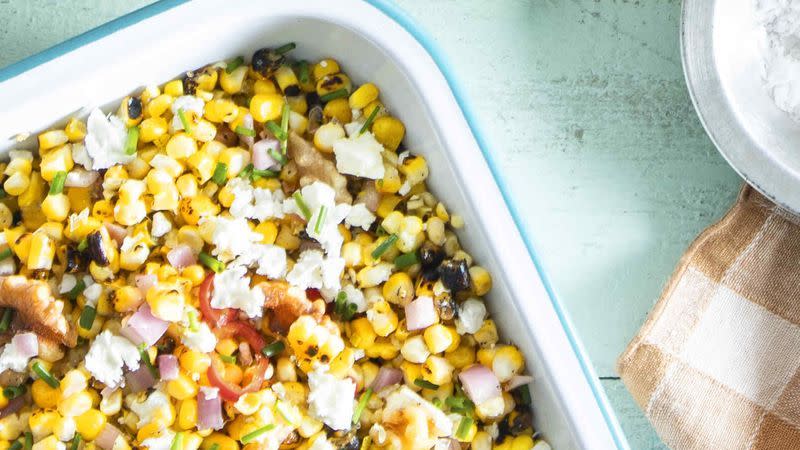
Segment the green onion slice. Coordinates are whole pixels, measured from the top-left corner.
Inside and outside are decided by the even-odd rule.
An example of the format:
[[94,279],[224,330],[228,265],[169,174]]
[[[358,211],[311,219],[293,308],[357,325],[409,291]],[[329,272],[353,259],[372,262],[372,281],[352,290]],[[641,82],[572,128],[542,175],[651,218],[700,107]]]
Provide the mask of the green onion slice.
[[371,254],[372,258],[377,259],[393,246],[398,239],[398,237],[396,234],[392,234],[373,250]]
[[155,379],[159,379],[158,371],[152,363],[150,359],[149,353],[147,352],[147,348],[143,342],[139,347],[140,358]]
[[241,439],[242,444],[247,444],[253,441],[262,435],[273,429],[275,426],[272,424],[268,424],[245,435]]
[[15,310],[11,308],[7,308],[3,310],[2,318],[0,318],[0,333],[7,331],[10,325]]
[[376,106],[371,112],[366,121],[360,129],[358,134],[360,135],[362,134],[369,129],[378,113],[380,109],[380,106]]
[[171,444],[170,450],[182,450],[183,446],[183,432],[180,432],[176,433],[174,438]]
[[352,419],[352,424],[358,424],[360,417],[367,405],[373,393],[372,388],[368,388],[361,396],[355,409]]
[[51,182],[50,186],[49,195],[55,195],[63,193],[64,184],[67,176],[67,171],[58,171],[55,175]]
[[441,409],[442,405],[442,402],[440,398],[436,397],[435,396],[432,400],[432,404],[436,407]]
[[236,357],[232,355],[228,355],[220,354],[219,356],[221,360],[225,362],[225,363],[234,364],[236,361]]
[[288,103],[284,102],[282,110],[281,123],[281,129],[285,137],[281,141],[281,148],[283,153],[286,154],[288,144],[287,141],[289,133],[289,121],[291,109]]
[[285,348],[285,344],[281,341],[276,341],[266,346],[262,350],[262,354],[267,357],[271,357],[279,354],[283,352]]
[[183,108],[179,108],[177,113],[185,131],[190,134],[191,130],[190,123],[186,116],[184,111]]
[[527,385],[523,385],[518,388],[520,399],[520,403],[523,405],[527,405],[525,406],[531,405],[532,401],[529,386]]
[[395,267],[400,270],[404,269],[418,263],[419,261],[417,256],[415,252],[411,252],[399,255],[394,261]]
[[296,48],[296,44],[293,42],[289,42],[275,49],[274,52],[280,54],[284,54]]
[[319,234],[321,231],[322,226],[324,223],[326,211],[326,206],[321,204],[314,228],[315,233]]
[[357,311],[358,306],[354,303],[350,303],[347,301],[348,299],[346,292],[340,291],[337,295],[335,300],[334,309],[334,313],[340,317],[343,321],[349,321]]
[[413,381],[415,385],[424,389],[437,390],[440,386],[430,382],[421,378],[418,378]]
[[212,256],[202,251],[199,255],[199,259],[201,263],[216,273],[219,273],[225,270],[225,264]]
[[279,176],[279,172],[267,169],[259,170],[261,169],[254,169],[250,175],[251,180],[255,181],[261,178],[275,178]]
[[39,361],[35,361],[32,366],[32,369],[38,377],[47,383],[50,387],[54,388],[58,388],[60,385],[59,381],[49,373]]
[[268,154],[274,159],[282,166],[286,164],[289,160],[282,153],[277,151],[271,148],[268,150]]
[[244,59],[242,56],[238,56],[230,62],[226,64],[226,72],[230,74],[231,73],[244,63]]
[[297,65],[299,78],[300,83],[306,84],[310,82],[310,76],[309,65],[307,61],[303,60],[300,60]]
[[218,185],[222,185],[226,182],[227,178],[228,167],[226,163],[219,162],[216,166],[213,174],[211,179]]
[[78,450],[80,446],[82,440],[82,436],[78,433],[76,433],[72,441],[70,448],[70,450]]
[[128,129],[127,135],[124,148],[126,154],[131,155],[136,153],[138,144],[139,134],[139,129],[137,125]]
[[308,220],[311,218],[311,213],[307,205],[304,200],[300,191],[294,191],[293,197],[297,205],[305,219]]
[[349,94],[346,88],[342,88],[328,93],[327,93],[319,97],[321,102],[328,102],[335,99],[347,97]]
[[17,439],[9,448],[9,450],[21,450],[23,446],[23,444],[18,440]]
[[268,121],[266,124],[267,128],[274,134],[276,138],[282,141],[288,138],[287,134],[279,125],[272,121]]
[[79,242],[79,243],[77,247],[78,251],[85,251],[88,247],[88,240],[85,238]]
[[466,440],[474,422],[472,418],[466,416],[461,419],[456,431],[455,437],[460,440]]
[[18,386],[10,386],[3,389],[3,396],[9,400],[14,399],[24,394],[26,390],[25,385],[20,385]]
[[85,290],[86,286],[85,281],[81,278],[79,278],[76,283],[76,284],[66,295],[68,299],[74,300]]
[[245,136],[254,137],[256,136],[256,133],[254,129],[249,128],[239,125],[240,126],[236,126],[235,130],[234,130],[237,134]]
[[189,327],[190,331],[195,332],[199,331],[199,323],[197,315],[197,312],[194,310],[189,310],[187,314],[189,323]]
[[244,167],[238,176],[241,178],[250,179],[252,176],[255,169],[254,169],[254,164],[250,163]]
[[96,310],[94,306],[86,305],[83,310],[81,314],[79,319],[79,323],[80,327],[86,330],[90,330],[92,327],[95,320],[96,314]]
[[31,432],[25,432],[24,437],[24,449],[26,450],[30,450],[32,449],[33,441],[33,437]]
[[5,250],[0,251],[0,261],[2,261],[12,256],[12,250],[9,248],[3,249]]

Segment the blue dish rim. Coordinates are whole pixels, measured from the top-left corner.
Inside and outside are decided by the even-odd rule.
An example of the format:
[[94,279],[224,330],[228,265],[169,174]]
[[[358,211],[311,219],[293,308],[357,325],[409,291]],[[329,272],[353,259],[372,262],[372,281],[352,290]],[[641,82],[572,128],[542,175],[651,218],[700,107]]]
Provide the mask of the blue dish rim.
[[[529,254],[543,282],[544,286],[583,372],[618,449],[623,450],[630,449],[629,445],[597,375],[567,313],[555,293],[536,251],[531,238],[524,232],[526,223],[519,213],[506,184],[492,155],[488,150],[489,146],[486,138],[467,99],[459,79],[454,73],[447,58],[427,32],[414,23],[410,16],[390,0],[364,0],[399,24],[417,40],[430,55],[445,78],[476,140],[506,203],[527,248]],[[154,3],[131,12],[8,66],[0,70],[0,82],[13,78],[46,62],[132,25],[182,4],[191,0],[159,0]]]

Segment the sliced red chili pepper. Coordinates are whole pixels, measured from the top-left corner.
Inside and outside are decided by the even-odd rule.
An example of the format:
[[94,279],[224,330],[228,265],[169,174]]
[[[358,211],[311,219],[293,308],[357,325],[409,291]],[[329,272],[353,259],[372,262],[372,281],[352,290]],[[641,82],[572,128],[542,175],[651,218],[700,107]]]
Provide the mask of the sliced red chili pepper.
[[248,343],[255,353],[260,354],[266,343],[264,338],[262,335],[254,326],[247,322],[238,320],[235,320],[218,327],[214,332],[221,339],[233,337],[243,339]]
[[322,298],[322,296],[318,288],[308,288],[305,290],[306,296],[307,298],[312,301]]
[[236,310],[229,308],[221,309],[213,308],[210,304],[213,289],[214,273],[210,272],[201,284],[199,288],[199,304],[203,319],[211,325],[218,326],[222,326],[235,319]]
[[227,382],[224,378],[225,365],[218,354],[211,352],[211,364],[207,372],[208,379],[211,384],[219,389],[220,396],[225,400],[236,402],[239,397],[245,393],[252,392],[259,390],[264,380],[264,375],[268,365],[268,360],[258,354],[256,358],[256,365],[252,367],[254,371],[251,381],[247,385],[243,387]]

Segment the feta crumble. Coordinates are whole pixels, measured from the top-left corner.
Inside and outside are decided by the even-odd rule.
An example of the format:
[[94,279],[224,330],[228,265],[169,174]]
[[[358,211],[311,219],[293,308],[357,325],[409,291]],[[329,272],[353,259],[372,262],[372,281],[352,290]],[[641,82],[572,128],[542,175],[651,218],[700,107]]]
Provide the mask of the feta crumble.
[[371,132],[367,131],[364,133],[335,141],[333,145],[333,150],[336,157],[336,168],[340,173],[358,176],[373,179],[379,179],[384,177],[384,170],[382,155],[383,147],[375,138]]
[[262,313],[262,309],[265,299],[263,291],[258,288],[250,288],[250,277],[246,276],[247,269],[242,266],[235,266],[225,270],[214,277],[214,290],[210,304],[214,308],[220,309],[229,308],[234,308],[242,310],[251,318],[261,317]]
[[248,218],[262,221],[272,218],[282,218],[284,214],[283,209],[284,194],[281,190],[271,191],[268,189],[253,187],[249,181],[239,177],[235,177],[228,182],[227,186],[234,198],[234,199],[229,209],[232,216],[239,218]]
[[92,170],[106,169],[118,164],[126,164],[134,160],[136,155],[127,155],[124,148],[127,135],[127,130],[123,122],[114,115],[107,117],[100,109],[94,108],[87,119],[87,133],[85,139],[85,148],[92,161]]
[[189,327],[184,328],[181,340],[184,345],[197,352],[208,353],[215,349],[217,342],[217,338],[205,322],[199,322],[196,331],[192,331]]
[[159,211],[154,214],[152,220],[151,234],[155,237],[160,237],[166,235],[173,228],[171,222],[164,213]]
[[450,436],[453,431],[453,424],[444,412],[423,398],[405,385],[392,389],[387,389],[382,392],[381,397],[386,397],[386,401],[383,411],[383,417],[384,421],[398,413],[401,414],[410,407],[416,406],[420,407],[428,417],[430,426],[429,433],[436,437],[443,437]]
[[346,224],[352,227],[360,227],[366,231],[367,231],[375,220],[376,216],[362,203],[354,204],[344,220]]
[[362,291],[351,284],[347,284],[342,287],[342,291],[346,294],[348,304],[349,303],[355,304],[357,308],[356,310],[358,313],[362,313],[366,311],[368,307],[367,301]]
[[240,255],[247,253],[252,249],[253,243],[261,241],[262,236],[251,229],[246,219],[242,218],[235,218],[231,219],[223,217],[217,217],[215,220],[215,227],[212,236],[212,242],[215,247],[211,252],[224,261],[229,261]]
[[469,298],[458,307],[458,316],[455,321],[457,333],[462,335],[465,334],[473,334],[480,329],[486,316],[486,309],[484,303],[474,298]]
[[163,429],[160,435],[156,437],[152,437],[145,439],[141,442],[142,447],[146,448],[150,450],[171,450],[173,442],[175,438],[175,433],[169,429]]
[[[343,238],[337,227],[346,218],[352,207],[348,204],[343,203],[336,205],[334,189],[324,182],[316,181],[300,189],[303,200],[311,214],[306,225],[306,233],[312,238],[318,241],[328,255],[338,257],[341,253],[341,247],[343,243]],[[296,203],[295,198],[287,198],[283,205],[285,213],[294,213],[302,217],[303,215]]]
[[6,344],[0,357],[0,373],[9,370],[16,372],[24,372],[31,357],[26,356],[19,350],[19,341],[23,339],[18,337],[19,335],[13,337],[11,341],[7,344]]
[[62,278],[61,282],[59,286],[59,293],[62,294],[66,293],[72,290],[77,284],[77,279],[74,275],[70,274],[64,274]]
[[290,272],[286,277],[287,282],[294,286],[304,289],[310,288],[325,289],[340,289],[340,276],[345,266],[344,258],[328,256],[326,258],[320,250],[305,250],[300,256]]
[[272,279],[277,279],[283,277],[286,272],[287,264],[286,250],[282,247],[270,244],[253,244],[252,248],[247,252],[236,259],[235,264],[245,265],[251,267],[255,265],[257,274],[264,275]]
[[335,430],[346,430],[350,428],[353,412],[356,384],[349,378],[341,380],[328,373],[326,366],[320,366],[308,374],[308,383],[310,391],[308,395],[309,413],[314,417]]
[[81,143],[73,143],[71,150],[73,160],[76,165],[82,166],[87,170],[92,170],[92,166],[93,162],[85,146]]
[[169,398],[162,391],[155,390],[143,401],[131,401],[128,408],[135,413],[139,420],[136,427],[141,427],[159,417],[170,417],[172,414],[171,408],[172,408]]
[[123,379],[123,366],[135,371],[139,366],[140,355],[136,346],[124,337],[114,335],[107,330],[99,334],[94,340],[85,358],[85,367],[96,379],[108,386],[118,386]]

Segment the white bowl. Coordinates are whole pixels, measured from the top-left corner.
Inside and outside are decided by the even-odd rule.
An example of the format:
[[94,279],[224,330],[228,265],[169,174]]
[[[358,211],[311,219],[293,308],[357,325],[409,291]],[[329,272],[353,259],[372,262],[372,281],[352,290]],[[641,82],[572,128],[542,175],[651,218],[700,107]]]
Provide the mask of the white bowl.
[[536,426],[555,449],[598,449],[627,448],[627,444],[589,362],[562,309],[546,287],[513,218],[479,145],[468,109],[454,92],[458,90],[432,43],[394,6],[379,0],[370,4],[354,0],[337,0],[335,8],[326,0],[250,2],[243,0],[228,0],[222,8],[219,2],[203,1],[182,4],[178,1],[159,2],[1,71],[0,78],[0,152],[18,145],[8,138],[21,132],[35,132],[71,116],[84,106],[111,106],[113,101],[149,83],[162,82],[184,71],[215,61],[253,53],[259,47],[294,41],[298,46],[292,53],[308,59],[330,56],[337,58],[355,82],[374,81],[382,90],[381,95],[388,108],[406,123],[408,148],[427,156],[431,172],[430,187],[454,212],[463,215],[467,225],[460,233],[464,246],[494,275],[494,285],[488,303],[503,337],[517,343],[526,355],[534,381],[532,390]]

